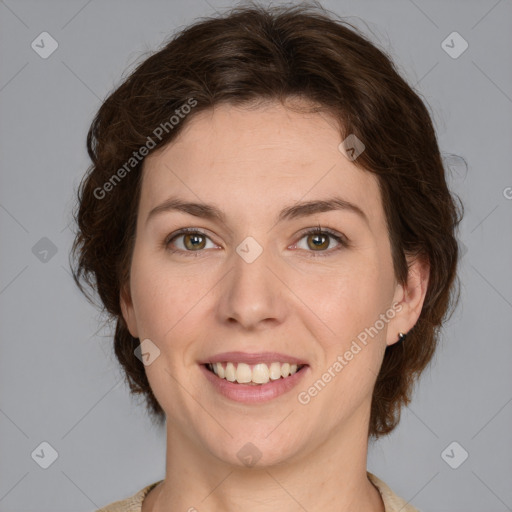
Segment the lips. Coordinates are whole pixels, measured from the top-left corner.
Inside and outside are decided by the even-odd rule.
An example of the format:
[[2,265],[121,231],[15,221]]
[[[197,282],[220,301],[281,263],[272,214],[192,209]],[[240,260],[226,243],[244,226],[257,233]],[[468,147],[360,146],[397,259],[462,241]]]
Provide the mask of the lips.
[[296,386],[310,370],[308,363],[303,359],[287,354],[275,352],[266,352],[252,353],[236,351],[215,354],[199,362],[203,374],[217,392],[229,399],[247,404],[264,402],[275,398],[286,393]]
[[289,392],[299,384],[311,370],[308,365],[303,366],[293,374],[291,374],[287,377],[269,381],[265,383],[253,383],[255,382],[244,383],[232,382],[224,378],[220,377],[208,368],[206,364],[200,364],[199,367],[203,375],[210,384],[212,389],[220,395],[233,401],[248,404],[246,405],[262,403],[273,400]]

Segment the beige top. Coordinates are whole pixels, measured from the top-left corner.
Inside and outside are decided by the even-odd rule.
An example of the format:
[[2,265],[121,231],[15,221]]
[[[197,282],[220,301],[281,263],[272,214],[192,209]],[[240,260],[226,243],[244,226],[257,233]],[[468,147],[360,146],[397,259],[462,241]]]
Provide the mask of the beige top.
[[[385,508],[385,512],[420,512],[397,495],[381,480],[371,473],[367,472],[368,478],[380,492]],[[149,485],[138,492],[134,495],[124,500],[114,502],[96,511],[97,512],[141,512],[142,502],[147,494],[162,481],[162,480]]]

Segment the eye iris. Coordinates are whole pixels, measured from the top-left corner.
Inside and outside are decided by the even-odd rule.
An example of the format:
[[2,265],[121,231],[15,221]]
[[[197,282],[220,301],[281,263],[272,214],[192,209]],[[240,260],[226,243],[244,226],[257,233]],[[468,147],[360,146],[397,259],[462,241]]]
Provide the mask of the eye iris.
[[[200,249],[204,248],[205,242],[205,238],[203,235],[197,234],[188,234],[184,235],[184,244],[187,249],[195,250],[196,249]],[[202,239],[202,242],[197,243],[199,239]],[[190,240],[192,239],[193,241]]]
[[[183,238],[184,244],[187,249],[191,251],[196,251],[204,248],[206,241],[206,237],[200,233],[192,233],[190,234],[182,234]],[[323,233],[314,233],[307,236],[308,242],[308,247],[311,249],[327,249],[329,245],[329,240],[330,236]]]
[[[323,248],[327,248],[329,244],[328,237],[328,236],[321,234],[313,234],[308,237],[308,246],[313,249]],[[323,239],[323,242],[318,243],[316,242],[310,243],[311,239],[318,241],[319,239]]]

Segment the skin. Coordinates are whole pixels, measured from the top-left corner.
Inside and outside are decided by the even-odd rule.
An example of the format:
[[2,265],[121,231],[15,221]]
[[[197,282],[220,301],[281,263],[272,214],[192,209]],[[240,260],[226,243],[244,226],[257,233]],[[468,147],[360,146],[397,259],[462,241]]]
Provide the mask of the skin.
[[[167,415],[166,479],[149,493],[143,504],[142,512],[186,510],[215,511],[318,511],[384,512],[384,506],[379,493],[366,477],[367,437],[372,392],[386,346],[398,341],[398,332],[409,332],[420,315],[428,282],[428,267],[412,260],[407,285],[401,286],[395,279],[380,192],[375,176],[358,168],[337,149],[342,139],[333,119],[325,114],[293,112],[277,102],[253,109],[223,105],[193,116],[175,141],[145,159],[130,280],[120,297],[124,317],[132,335],[142,340],[148,338],[160,349],[160,355],[145,369],[153,392]],[[218,394],[203,375],[197,362],[217,353],[234,350],[248,352],[276,351],[304,358],[310,364],[307,373],[297,388],[268,402],[255,405],[239,404]],[[400,309],[356,356],[305,406],[296,397],[319,379],[365,328],[371,326],[395,304]],[[333,197],[333,192],[358,206],[368,215],[369,223],[350,211],[330,211],[276,223],[278,211],[297,202]],[[147,220],[149,211],[173,194],[187,201],[213,203],[226,214],[226,224],[173,210]],[[344,247],[330,237],[320,249],[311,246],[316,235],[302,235],[305,228],[331,228],[349,238],[350,247]],[[202,249],[191,250],[185,234],[171,244],[178,252],[172,253],[164,242],[169,235],[184,227],[199,228],[207,233],[207,238],[198,238]],[[236,253],[236,247],[250,235],[264,250],[250,265]],[[253,443],[262,454],[257,463],[248,469],[236,455],[247,442]]]

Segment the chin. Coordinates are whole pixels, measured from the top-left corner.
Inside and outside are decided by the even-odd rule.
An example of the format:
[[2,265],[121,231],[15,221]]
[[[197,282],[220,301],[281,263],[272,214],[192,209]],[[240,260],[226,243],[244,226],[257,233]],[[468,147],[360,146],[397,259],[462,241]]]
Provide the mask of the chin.
[[238,434],[231,430],[233,438],[224,435],[224,443],[219,445],[218,438],[212,442],[215,443],[209,447],[212,455],[226,464],[240,468],[245,467],[249,469],[263,469],[282,464],[291,459],[297,454],[298,444],[285,432],[282,437],[274,433],[267,435],[280,422],[276,422],[263,434],[259,431],[251,433],[247,428],[240,430]]

